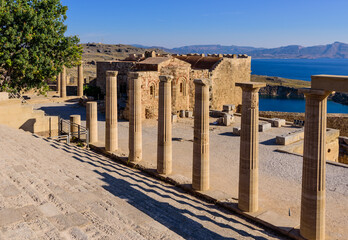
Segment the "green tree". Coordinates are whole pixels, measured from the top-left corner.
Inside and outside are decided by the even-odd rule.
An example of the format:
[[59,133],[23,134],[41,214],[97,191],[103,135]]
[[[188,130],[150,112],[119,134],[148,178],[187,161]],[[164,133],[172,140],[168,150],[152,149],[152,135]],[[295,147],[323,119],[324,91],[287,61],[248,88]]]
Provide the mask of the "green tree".
[[80,63],[82,52],[82,47],[78,44],[80,40],[77,36],[64,36],[68,26],[64,25],[66,18],[67,7],[62,5],[60,0],[0,0],[0,91],[8,91],[19,92],[23,90],[36,89],[43,91],[48,90],[45,79],[52,79],[62,71],[63,65],[71,67]]

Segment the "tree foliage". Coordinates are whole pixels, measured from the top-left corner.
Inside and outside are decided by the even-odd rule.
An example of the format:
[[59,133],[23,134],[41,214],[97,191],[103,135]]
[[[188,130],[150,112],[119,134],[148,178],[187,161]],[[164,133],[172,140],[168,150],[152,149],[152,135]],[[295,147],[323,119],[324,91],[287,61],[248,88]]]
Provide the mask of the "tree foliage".
[[0,0],[0,73],[3,77],[0,80],[0,91],[19,91],[33,89],[46,89],[47,87],[45,80],[54,78],[62,69],[63,65],[70,67],[77,65],[81,61],[82,47],[78,45],[80,39],[76,36],[64,36],[67,28],[64,24],[66,18],[67,7],[62,5],[59,0]]

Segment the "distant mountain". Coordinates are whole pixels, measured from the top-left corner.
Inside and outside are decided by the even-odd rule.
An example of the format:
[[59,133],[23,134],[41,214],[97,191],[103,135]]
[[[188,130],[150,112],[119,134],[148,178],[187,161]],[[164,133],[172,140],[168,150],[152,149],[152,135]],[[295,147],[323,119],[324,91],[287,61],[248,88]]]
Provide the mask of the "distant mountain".
[[291,45],[282,47],[274,48],[258,48],[245,46],[241,46],[203,45],[199,45],[185,46],[177,48],[170,49],[159,47],[148,47],[140,45],[132,45],[134,46],[144,48],[157,48],[167,52],[181,54],[195,53],[216,54],[247,54],[255,58],[310,58],[308,59],[317,58],[348,58],[348,44],[343,43],[339,42],[333,42],[335,43],[324,45],[320,45],[308,47],[304,47],[299,45]]

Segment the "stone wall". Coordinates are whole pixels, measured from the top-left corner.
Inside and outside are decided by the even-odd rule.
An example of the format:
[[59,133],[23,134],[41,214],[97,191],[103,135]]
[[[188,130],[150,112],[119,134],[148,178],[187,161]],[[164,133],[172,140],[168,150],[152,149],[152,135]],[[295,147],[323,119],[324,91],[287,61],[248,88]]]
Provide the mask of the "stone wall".
[[6,100],[0,101],[0,124],[6,125],[13,128],[20,129],[46,137],[50,136],[58,136],[58,116],[45,116],[44,112],[40,110],[33,110],[33,106],[26,104],[22,104],[20,99],[10,99]]
[[[327,114],[327,127],[330,128],[339,129],[340,131],[340,135],[343,136],[348,136],[348,114]],[[288,121],[292,122],[295,120],[304,120],[304,113],[297,113],[279,112],[261,111],[260,113],[260,117],[275,118],[282,118],[287,120]]]
[[135,66],[135,62],[129,62],[123,61],[121,62],[97,62],[97,76],[96,85],[101,88],[102,93],[106,93],[105,89],[106,79],[106,71],[117,71],[119,72],[118,77],[118,86],[117,86],[119,93],[127,94],[127,75],[133,66]]
[[242,92],[241,88],[235,86],[235,82],[250,82],[251,64],[251,58],[250,57],[246,58],[224,58],[215,68],[211,73],[212,87],[212,97],[211,108],[215,110],[222,110],[222,106],[225,104],[234,104],[237,106],[241,104],[242,98]]

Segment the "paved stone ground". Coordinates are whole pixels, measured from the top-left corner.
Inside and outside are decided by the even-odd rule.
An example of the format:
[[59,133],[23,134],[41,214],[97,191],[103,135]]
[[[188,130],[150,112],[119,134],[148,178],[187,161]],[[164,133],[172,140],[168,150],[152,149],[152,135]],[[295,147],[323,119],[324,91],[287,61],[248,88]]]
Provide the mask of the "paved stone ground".
[[[283,216],[290,216],[293,220],[299,222],[300,216],[301,184],[302,176],[302,157],[294,155],[276,152],[278,147],[275,143],[275,137],[294,130],[292,127],[273,128],[259,135],[259,203],[261,210],[271,210]],[[211,189],[222,191],[234,198],[238,198],[238,175],[240,138],[231,134],[233,126],[229,127],[211,125],[210,130],[210,159]],[[326,233],[332,239],[348,239],[348,229],[346,225],[348,221],[348,168],[326,165]],[[173,175],[181,175],[191,181],[192,169],[192,155],[193,119],[181,119],[173,125],[173,169]],[[156,168],[157,124],[155,120],[148,120],[143,123],[143,162],[151,168]],[[51,114],[59,114],[67,120],[71,114],[80,114],[85,121],[85,108],[69,103],[60,104],[45,104],[35,106]],[[118,126],[119,136],[119,150],[117,154],[128,156],[128,122],[119,122]],[[99,137],[103,145],[105,131],[105,117],[100,113],[98,117]],[[239,118],[236,118],[235,126],[239,126]]]
[[108,159],[90,151],[33,136],[20,130],[11,129],[0,124],[0,239],[134,239],[279,239],[281,238],[256,226],[213,205],[197,199],[170,185],[157,181],[138,171],[113,162]]

